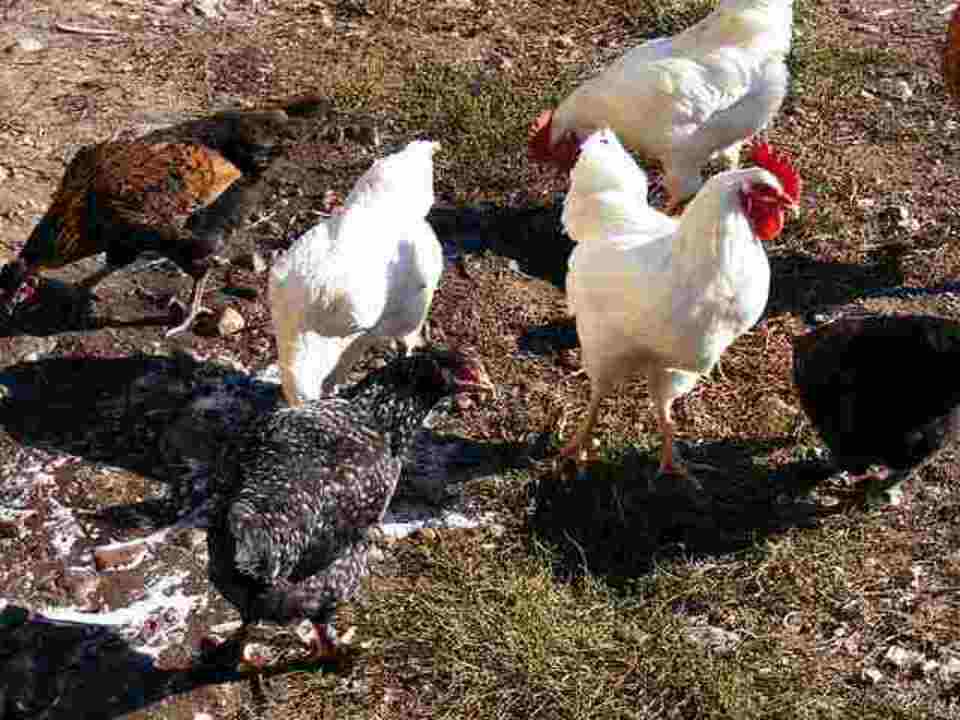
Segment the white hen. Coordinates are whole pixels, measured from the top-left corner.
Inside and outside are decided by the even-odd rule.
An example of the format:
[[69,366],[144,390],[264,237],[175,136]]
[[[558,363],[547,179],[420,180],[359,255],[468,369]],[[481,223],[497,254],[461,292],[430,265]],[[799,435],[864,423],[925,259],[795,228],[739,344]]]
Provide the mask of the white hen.
[[414,141],[398,152],[378,160],[356,183],[340,211],[302,235],[273,267],[270,279],[269,300],[277,337],[278,355],[285,397],[292,407],[323,396],[345,380],[349,371],[371,345],[393,337],[402,342],[408,351],[424,343],[421,334],[443,267],[442,249],[433,230],[425,218],[434,201],[433,182],[433,155],[440,144],[426,141]]
[[584,144],[572,174],[563,214],[564,228],[577,243],[570,258],[567,289],[570,312],[575,315],[584,366],[591,380],[591,398],[587,416],[579,431],[563,451],[574,456],[590,435],[602,399],[620,382],[636,371],[645,370],[663,437],[661,472],[680,472],[672,457],[674,425],[670,410],[674,399],[692,390],[700,376],[710,370],[730,344],[758,320],[767,302],[770,271],[762,241],[774,239],[782,231],[785,209],[799,200],[800,180],[786,158],[772,152],[766,144],[755,145],[752,158],[760,167],[723,172],[710,179],[677,220],[649,207],[646,201],[646,178],[609,128],[593,134]]
[[741,143],[767,125],[777,112],[787,92],[788,76],[785,59],[791,45],[793,0],[721,0],[717,8],[703,20],[676,36],[654,39],[631,50],[597,76],[581,84],[554,111],[544,111],[531,127],[529,153],[532,160],[553,163],[566,173],[576,160],[576,146],[592,132],[605,127],[613,129],[628,147],[663,164],[670,209],[702,187],[701,168],[716,153],[722,154],[729,168],[738,168]]

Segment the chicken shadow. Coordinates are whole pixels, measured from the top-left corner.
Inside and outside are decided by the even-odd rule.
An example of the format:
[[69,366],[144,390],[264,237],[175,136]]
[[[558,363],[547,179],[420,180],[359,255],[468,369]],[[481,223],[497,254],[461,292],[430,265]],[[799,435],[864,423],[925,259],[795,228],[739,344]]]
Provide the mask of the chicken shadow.
[[170,325],[172,319],[170,313],[164,311],[130,320],[101,315],[94,296],[56,279],[44,278],[38,292],[39,296],[27,306],[20,306],[12,316],[0,321],[0,337],[10,337],[24,335],[43,337],[78,331],[91,331],[114,327],[128,327],[135,328]]
[[[0,716],[6,720],[65,720],[77,718],[118,718],[176,696],[203,688],[248,679],[251,683],[253,707],[261,718],[268,716],[267,702],[259,685],[261,679],[287,672],[294,668],[280,666],[255,674],[226,666],[196,663],[171,669],[157,667],[152,656],[136,650],[109,626],[30,620],[16,626],[0,625]],[[342,671],[353,661],[348,655],[335,670]]]
[[546,457],[551,437],[551,433],[538,433],[528,441],[521,442],[499,441],[480,441],[456,435],[440,433],[430,429],[422,429],[414,439],[411,450],[405,459],[403,473],[397,487],[396,498],[402,502],[415,502],[425,501],[434,506],[447,506],[461,501],[465,484],[472,480],[492,476],[507,470],[527,469]]
[[[116,529],[164,527],[197,504],[191,488],[183,489],[186,461],[176,441],[184,437],[182,412],[198,387],[204,382],[240,374],[214,363],[199,362],[180,352],[170,357],[143,355],[115,358],[56,357],[0,368],[0,383],[6,397],[0,404],[0,427],[22,446],[62,451],[89,461],[132,471],[144,477],[158,492],[141,502],[99,509],[96,517]],[[268,396],[278,397],[276,387],[265,383],[255,383]],[[220,443],[221,437],[194,437],[196,445]]]
[[568,256],[575,245],[562,230],[560,219],[562,205],[535,205],[524,207],[509,207],[487,203],[478,205],[458,207],[438,206],[433,208],[427,218],[433,227],[447,255],[492,253],[515,261],[519,272],[547,281],[564,290]]
[[805,495],[828,474],[820,463],[797,462],[768,475],[753,468],[752,457],[793,441],[786,439],[746,442],[721,441],[699,445],[692,459],[691,478],[656,477],[656,457],[631,448],[611,462],[594,462],[580,469],[569,459],[546,464],[530,486],[532,513],[527,517],[531,536],[557,549],[555,571],[563,579],[588,573],[604,577],[614,587],[651,571],[657,562],[676,556],[716,556],[751,547],[760,538],[781,533],[792,527],[815,527],[818,517],[828,513]]
[[773,315],[789,312],[804,313],[823,308],[842,305],[863,297],[877,294],[900,285],[904,282],[904,275],[896,263],[857,264],[823,261],[799,254],[770,254],[771,282],[767,313]]
[[[280,387],[214,363],[200,362],[181,352],[170,357],[141,355],[119,358],[57,357],[0,368],[0,384],[6,397],[0,404],[0,427],[20,445],[63,451],[87,461],[130,470],[148,479],[150,497],[136,502],[98,508],[90,518],[106,530],[155,530],[170,525],[208,499],[193,484],[190,473],[198,471],[208,477],[230,476],[230,466],[221,464],[225,448],[242,439],[245,423],[256,413],[268,411],[280,401]],[[479,441],[424,429],[415,438],[397,494],[406,500],[426,501],[434,507],[457,505],[466,481],[525,466],[545,453],[546,442],[542,436],[530,442]],[[234,392],[244,405],[205,408],[198,397],[213,387]]]
[[[490,203],[459,207],[435,206],[428,217],[448,255],[489,252],[516,261],[519,272],[548,281],[561,290],[565,289],[568,258],[575,244],[563,231],[561,222],[562,198],[553,204],[510,207]],[[899,286],[904,282],[904,275],[895,254],[875,257],[873,262],[862,264],[819,260],[806,255],[773,249],[769,254],[771,269],[771,285],[767,313],[800,312],[843,304]]]
[[[877,267],[820,261],[799,255],[775,256],[770,257],[772,278],[766,315],[777,315],[787,312],[808,313],[848,303],[862,297],[880,295],[886,290],[898,287],[903,281],[903,274],[890,268],[879,272]],[[548,355],[580,346],[574,318],[559,319],[527,328],[518,339],[518,346],[522,351],[538,355]],[[926,290],[914,289],[911,294],[936,293],[938,289]],[[954,291],[954,285],[945,285],[940,291]]]

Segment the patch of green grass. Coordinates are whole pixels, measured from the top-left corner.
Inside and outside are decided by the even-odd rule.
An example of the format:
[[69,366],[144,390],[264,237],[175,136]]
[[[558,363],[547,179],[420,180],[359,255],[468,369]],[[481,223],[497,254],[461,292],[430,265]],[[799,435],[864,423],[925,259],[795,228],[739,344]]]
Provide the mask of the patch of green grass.
[[[570,584],[555,582],[550,553],[541,547],[530,553],[484,536],[404,545],[398,551],[405,578],[378,581],[376,599],[358,608],[361,634],[372,641],[349,681],[369,689],[365,696],[337,706],[337,717],[534,718],[841,718],[854,716],[920,718],[922,714],[899,710],[880,694],[871,696],[827,668],[816,668],[815,642],[785,643],[782,619],[790,613],[810,613],[826,627],[843,609],[845,570],[853,562],[857,543],[844,542],[838,558],[836,538],[799,537],[710,562],[676,561],[663,564],[619,594],[588,576]],[[708,626],[736,634],[728,647],[703,640],[693,629]],[[808,573],[796,578],[799,562]]]

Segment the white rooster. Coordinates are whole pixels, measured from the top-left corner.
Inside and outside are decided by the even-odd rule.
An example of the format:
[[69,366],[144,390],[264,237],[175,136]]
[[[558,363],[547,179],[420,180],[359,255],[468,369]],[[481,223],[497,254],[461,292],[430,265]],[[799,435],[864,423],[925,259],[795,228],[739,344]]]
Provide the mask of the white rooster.
[[567,287],[569,310],[575,315],[584,366],[591,380],[591,399],[585,421],[562,453],[575,456],[590,436],[602,399],[633,372],[645,370],[663,438],[660,472],[682,474],[683,468],[674,462],[672,402],[693,388],[701,375],[709,372],[726,348],[760,318],[768,298],[770,268],[762,242],[774,239],[782,231],[786,209],[798,203],[801,181],[787,158],[772,151],[767,144],[755,144],[751,157],[758,167],[722,172],[709,180],[677,220],[649,207],[646,201],[646,178],[609,128],[593,134],[583,146],[573,171],[562,219],[568,234],[578,243],[570,257]]
[[532,160],[554,164],[563,172],[568,172],[576,160],[576,148],[591,132],[606,127],[612,128],[629,148],[662,163],[670,211],[702,186],[701,168],[714,154],[721,153],[729,169],[738,167],[741,143],[771,122],[787,92],[788,72],[784,61],[791,45],[793,0],[722,0],[708,17],[676,36],[654,39],[631,50],[597,76],[580,85],[556,109],[544,111],[530,128],[529,155]]
[[434,201],[433,182],[433,155],[439,143],[415,140],[399,152],[380,159],[358,180],[341,209],[300,237],[272,268],[269,292],[272,317],[276,331],[279,363],[285,396],[292,407],[328,394],[346,379],[351,368],[373,344],[392,337],[400,341],[408,352],[423,343],[422,331],[443,267],[442,249],[433,230],[425,218]]

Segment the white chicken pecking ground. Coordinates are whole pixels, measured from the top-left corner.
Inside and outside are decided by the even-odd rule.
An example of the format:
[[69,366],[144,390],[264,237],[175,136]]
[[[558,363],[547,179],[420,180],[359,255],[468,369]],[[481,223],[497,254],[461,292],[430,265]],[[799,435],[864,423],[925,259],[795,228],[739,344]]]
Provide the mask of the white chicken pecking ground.
[[423,344],[422,330],[443,268],[442,248],[432,228],[425,219],[434,201],[433,180],[433,156],[440,144],[428,141],[412,141],[401,151],[377,160],[357,181],[342,208],[301,236],[271,269],[269,300],[277,337],[278,357],[286,400],[293,407],[329,394],[347,379],[349,371],[373,344],[395,338],[409,351]]
[[576,436],[563,448],[563,454],[576,457],[590,436],[603,398],[634,372],[645,371],[663,437],[660,473],[683,474],[684,468],[674,460],[672,402],[694,388],[700,376],[709,372],[729,345],[759,320],[768,299],[770,267],[762,242],[776,239],[783,227],[786,209],[797,204],[800,194],[800,179],[787,158],[774,152],[765,143],[754,146],[752,157],[758,167],[721,173],[710,179],[677,220],[648,206],[646,177],[610,130],[605,128],[588,138],[574,167],[562,217],[566,231],[577,244],[570,258],[567,288],[569,311],[575,316],[584,367],[591,381],[591,398],[586,417]]
[[785,61],[791,45],[794,0],[721,0],[717,8],[707,17],[678,35],[653,39],[629,51],[600,74],[577,87],[556,109],[544,111],[531,126],[529,152],[531,159],[554,164],[566,174],[576,161],[576,147],[593,132],[607,126],[616,132],[626,146],[648,158],[662,162],[670,212],[702,187],[701,168],[713,155],[722,155],[728,169],[738,168],[741,144],[771,122],[786,96],[789,76]]

